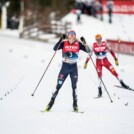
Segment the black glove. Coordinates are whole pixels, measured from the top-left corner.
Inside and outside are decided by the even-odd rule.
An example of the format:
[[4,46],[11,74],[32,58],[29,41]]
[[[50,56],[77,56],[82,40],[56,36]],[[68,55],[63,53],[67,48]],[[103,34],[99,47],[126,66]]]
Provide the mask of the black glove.
[[87,43],[86,42],[84,37],[82,37],[80,38],[83,43]]
[[64,40],[66,37],[66,35],[64,34],[60,37]]

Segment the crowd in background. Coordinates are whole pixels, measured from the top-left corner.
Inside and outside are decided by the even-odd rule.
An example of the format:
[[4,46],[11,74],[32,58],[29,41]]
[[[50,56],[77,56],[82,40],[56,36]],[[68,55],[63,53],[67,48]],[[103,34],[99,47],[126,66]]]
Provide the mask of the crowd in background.
[[92,16],[97,17],[97,12],[102,10],[102,0],[84,0],[86,1],[82,0],[76,0],[76,9],[80,9],[82,13],[84,13]]
[[[81,11],[82,14],[86,14],[92,16],[96,18],[100,18],[98,19],[103,20],[103,0],[76,0],[76,4],[75,5],[76,9]],[[109,19],[109,23],[112,23],[112,18],[111,20],[112,15],[113,5],[113,0],[107,0],[106,6],[108,11]]]
[[7,28],[13,29],[12,30],[20,28],[19,27],[19,17],[18,17],[15,15],[14,14],[11,18],[9,17],[8,16],[7,23]]

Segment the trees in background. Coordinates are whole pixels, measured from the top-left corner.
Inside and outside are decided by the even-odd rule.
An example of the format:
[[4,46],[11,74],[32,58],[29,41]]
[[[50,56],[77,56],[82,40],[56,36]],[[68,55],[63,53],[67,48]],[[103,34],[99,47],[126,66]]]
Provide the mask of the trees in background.
[[[25,19],[25,23],[26,25],[30,25],[30,23],[45,23],[49,22],[50,17],[55,15],[55,19],[59,19],[69,12],[74,6],[75,4],[75,0],[0,0],[0,4],[1,3],[8,1],[10,2],[10,7],[9,5],[7,13],[8,23],[7,21],[9,28],[10,26],[11,25],[15,23],[10,23],[13,19],[13,22],[15,18],[18,22],[17,18],[18,20],[23,13]],[[24,11],[22,14],[21,8],[21,2],[25,3],[24,4]]]
[[23,1],[24,1],[25,9],[26,10],[32,10],[38,12],[38,14],[42,15],[43,16],[44,14],[47,15],[52,11],[56,11],[59,15],[60,17],[64,15],[70,11],[70,8],[71,10],[74,6],[75,2],[75,0],[0,0],[1,1],[10,1],[10,7],[8,9],[8,16],[10,17],[14,15],[14,14],[18,16],[19,14],[20,16],[20,2]]

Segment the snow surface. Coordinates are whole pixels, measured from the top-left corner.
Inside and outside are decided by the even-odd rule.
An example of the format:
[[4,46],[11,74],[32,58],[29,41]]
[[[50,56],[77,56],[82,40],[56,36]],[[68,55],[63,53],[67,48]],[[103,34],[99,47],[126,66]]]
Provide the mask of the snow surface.
[[[0,36],[0,59],[1,63],[0,68],[0,88],[0,133],[3,134],[90,134],[129,134],[133,133],[134,129],[133,125],[134,123],[134,92],[114,87],[113,85],[119,85],[118,81],[105,69],[103,69],[103,79],[109,93],[114,103],[111,103],[109,98],[106,92],[103,87],[103,98],[99,99],[94,99],[98,92],[97,86],[98,84],[98,79],[93,65],[91,61],[90,61],[86,70],[83,69],[83,65],[87,56],[87,54],[81,51],[78,63],[79,75],[78,83],[77,87],[78,93],[78,105],[80,110],[85,112],[82,114],[72,112],[72,92],[70,78],[68,77],[60,91],[57,97],[55,104],[50,112],[46,113],[39,112],[44,109],[48,103],[51,97],[52,93],[55,88],[59,71],[61,67],[61,51],[58,51],[37,90],[34,97],[31,96],[42,75],[50,60],[54,53],[52,50],[54,44],[48,43],[44,43],[19,39],[14,36],[7,36],[1,33]],[[109,59],[122,79],[131,87],[134,88],[133,80],[134,68],[133,70],[134,62],[134,56],[123,55],[119,54],[119,67],[115,67],[114,61],[111,55],[108,55]],[[81,30],[82,34],[86,32]],[[95,58],[93,55],[93,59],[95,62]],[[108,31],[106,35],[110,32]]]

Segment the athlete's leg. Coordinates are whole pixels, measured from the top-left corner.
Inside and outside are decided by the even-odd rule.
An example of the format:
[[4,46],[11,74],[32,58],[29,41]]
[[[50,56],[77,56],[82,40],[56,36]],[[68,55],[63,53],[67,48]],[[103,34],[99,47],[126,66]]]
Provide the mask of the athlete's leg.
[[78,107],[77,102],[78,98],[77,97],[77,85],[78,77],[78,73],[77,64],[73,64],[73,66],[72,64],[70,70],[71,68],[70,72],[71,70],[70,75],[72,85],[72,89],[73,103],[73,109],[76,111],[78,111]]
[[78,77],[78,73],[77,64],[73,64],[73,66],[72,64],[70,69],[71,69],[70,75],[72,87],[73,93],[72,93],[74,101],[76,99],[77,101],[77,85]]
[[57,83],[56,89],[53,93],[51,99],[46,108],[46,111],[49,111],[52,107],[54,103],[55,99],[58,94],[59,90],[62,86],[69,73],[69,69],[67,64],[63,62],[62,67],[59,73]]
[[117,73],[112,65],[108,60],[106,57],[104,60],[104,65],[116,78],[119,79],[118,77],[118,73]]
[[53,96],[51,97],[56,98],[57,95],[59,91],[67,77],[69,73],[69,65],[68,64],[63,62],[62,67],[59,73],[57,81],[56,90],[53,91]]
[[99,59],[97,59],[96,62],[96,67],[98,75],[98,77],[102,77],[102,61]]
[[122,79],[119,78],[118,73],[117,73],[112,65],[108,60],[107,58],[105,61],[105,66],[117,79],[120,83],[122,87],[127,88],[129,88],[129,86],[128,86],[124,83]]
[[98,97],[101,97],[102,95],[102,90],[101,86],[102,82],[101,83],[102,73],[102,69],[103,63],[102,65],[102,60],[96,60],[96,67],[98,75]]
[[101,97],[102,95],[102,90],[101,85],[102,83],[101,78],[103,77],[99,77],[98,80],[98,97]]

